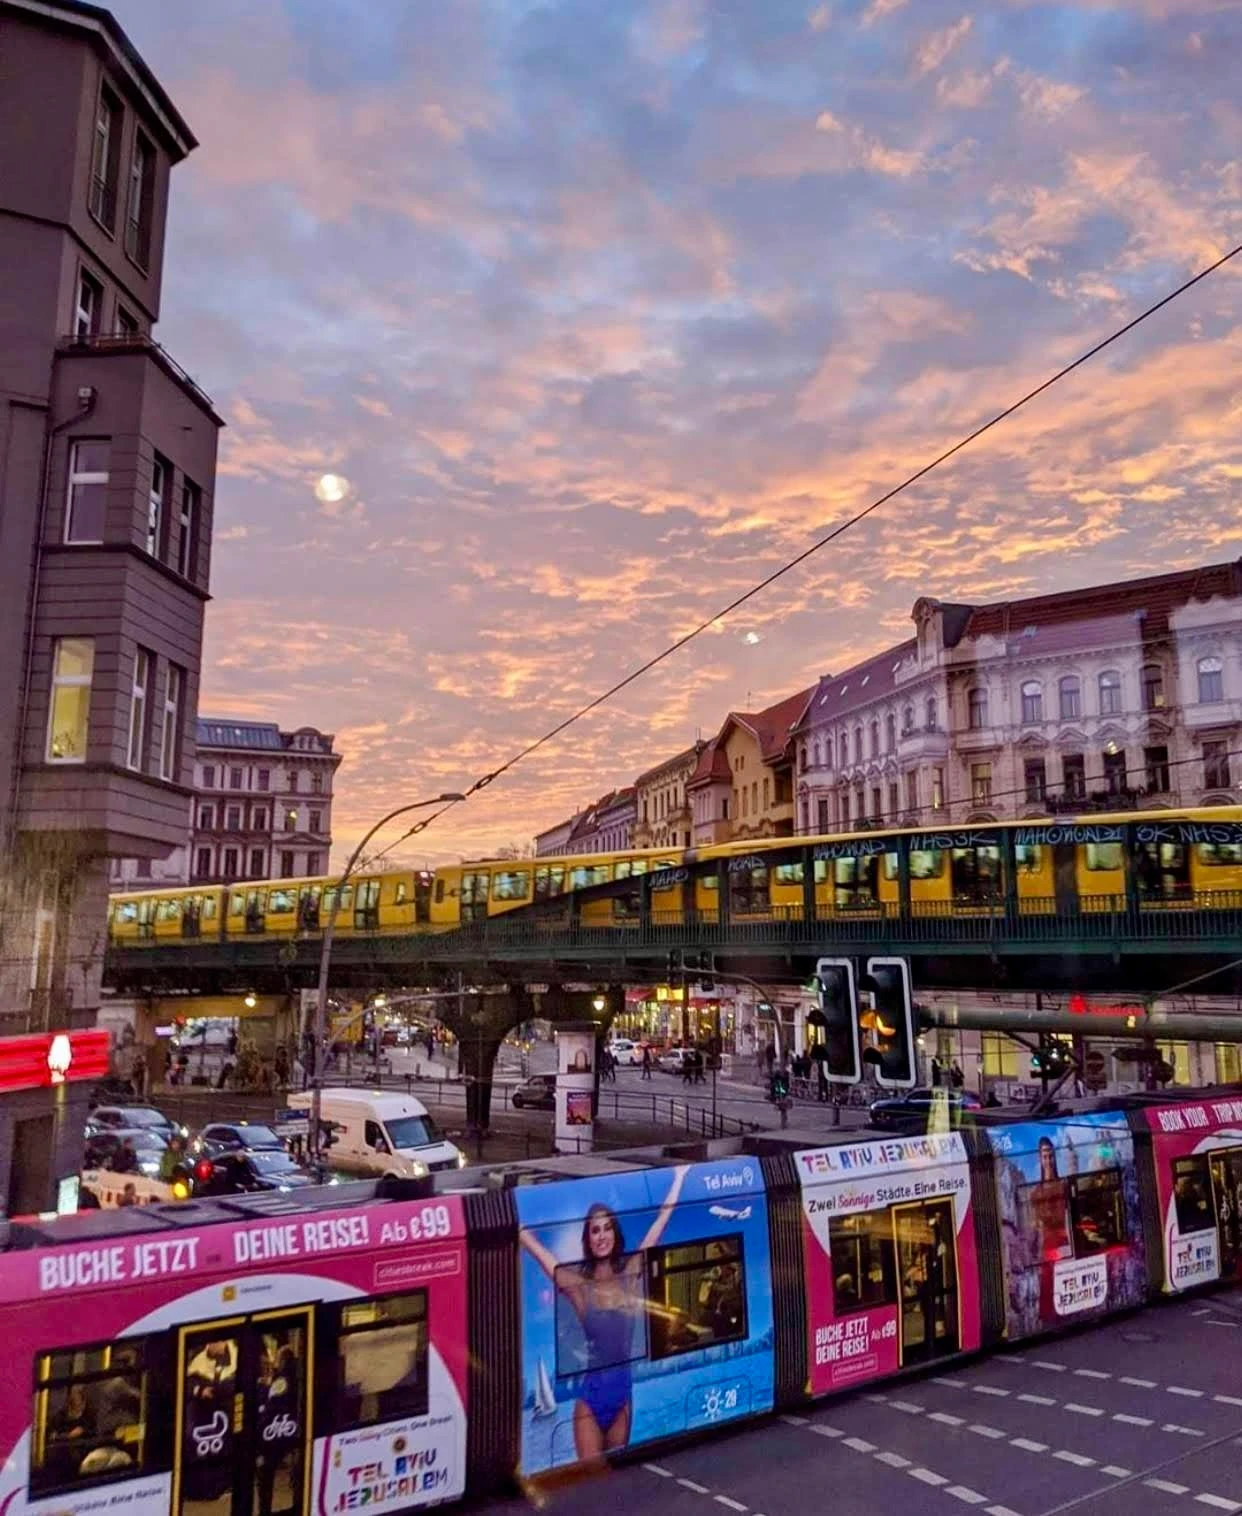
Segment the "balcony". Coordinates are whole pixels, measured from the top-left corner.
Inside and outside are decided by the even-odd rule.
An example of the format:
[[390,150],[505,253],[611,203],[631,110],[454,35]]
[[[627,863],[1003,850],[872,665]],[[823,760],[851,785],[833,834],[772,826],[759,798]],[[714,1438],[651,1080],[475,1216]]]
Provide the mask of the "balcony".
[[64,335],[58,342],[58,352],[67,355],[98,355],[139,354],[151,357],[163,371],[170,378],[215,419],[213,401],[160,344],[147,334],[139,332],[118,334]]
[[1181,713],[1184,724],[1189,730],[1207,730],[1229,728],[1242,723],[1242,700],[1221,700],[1211,702],[1187,704],[1182,707]]
[[899,748],[901,759],[918,761],[946,759],[949,751],[948,733],[940,727],[919,727],[900,733]]

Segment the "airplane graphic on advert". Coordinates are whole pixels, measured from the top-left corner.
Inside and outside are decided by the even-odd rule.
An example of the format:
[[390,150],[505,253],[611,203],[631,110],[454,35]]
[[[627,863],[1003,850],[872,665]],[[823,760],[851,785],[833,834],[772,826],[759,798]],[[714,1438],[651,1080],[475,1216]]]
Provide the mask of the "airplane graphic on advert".
[[718,1219],[744,1221],[750,1218],[752,1209],[749,1204],[740,1209],[736,1209],[713,1203],[709,1208],[709,1214]]

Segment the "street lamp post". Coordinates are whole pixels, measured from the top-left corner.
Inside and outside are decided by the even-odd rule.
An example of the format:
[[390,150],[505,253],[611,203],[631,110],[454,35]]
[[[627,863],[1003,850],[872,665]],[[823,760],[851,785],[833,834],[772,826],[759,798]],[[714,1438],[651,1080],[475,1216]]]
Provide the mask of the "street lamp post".
[[465,796],[457,793],[444,793],[433,798],[407,804],[393,810],[374,824],[355,848],[333,890],[332,903],[324,929],[321,948],[314,1030],[314,1069],[311,1100],[310,1149],[315,1158],[319,1158],[321,1151],[320,1129],[327,1021],[328,984],[336,920],[343,892],[366,847],[381,829],[397,818],[410,812],[438,805],[449,805],[464,801]]

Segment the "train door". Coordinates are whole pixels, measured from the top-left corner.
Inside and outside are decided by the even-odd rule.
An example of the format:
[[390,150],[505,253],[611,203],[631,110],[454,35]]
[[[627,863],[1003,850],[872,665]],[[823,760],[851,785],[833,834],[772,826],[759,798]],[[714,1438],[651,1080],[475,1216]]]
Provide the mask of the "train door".
[[174,1452],[172,1516],[304,1516],[309,1509],[311,1376],[313,1360],[312,1313],[308,1306],[197,1324],[179,1329],[177,1364],[177,1431]]
[[1071,913],[1076,907],[1078,898],[1077,849],[1074,843],[1057,843],[1052,846],[1053,864],[1053,883],[1057,914]]
[[1144,903],[1188,901],[1191,894],[1190,851],[1183,843],[1141,843],[1135,853],[1135,866],[1140,897]]
[[381,883],[380,879],[364,879],[357,884],[354,903],[354,930],[359,933],[379,930],[379,914]]
[[960,1345],[956,1224],[952,1199],[893,1206],[892,1214],[894,1241],[901,1295],[900,1331],[901,1339],[900,1360],[903,1366],[957,1353]]

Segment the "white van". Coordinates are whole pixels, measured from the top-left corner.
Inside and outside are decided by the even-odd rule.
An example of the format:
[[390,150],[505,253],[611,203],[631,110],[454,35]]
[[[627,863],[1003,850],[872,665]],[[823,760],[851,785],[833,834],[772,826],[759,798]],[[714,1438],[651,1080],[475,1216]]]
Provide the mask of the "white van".
[[[420,1177],[428,1172],[465,1167],[465,1154],[440,1135],[424,1104],[414,1097],[394,1092],[325,1088],[321,1093],[321,1119],[336,1124],[337,1139],[326,1155],[329,1165],[340,1172],[358,1175],[397,1175],[403,1177]],[[306,1091],[288,1094],[288,1108],[310,1114],[313,1094]]]

